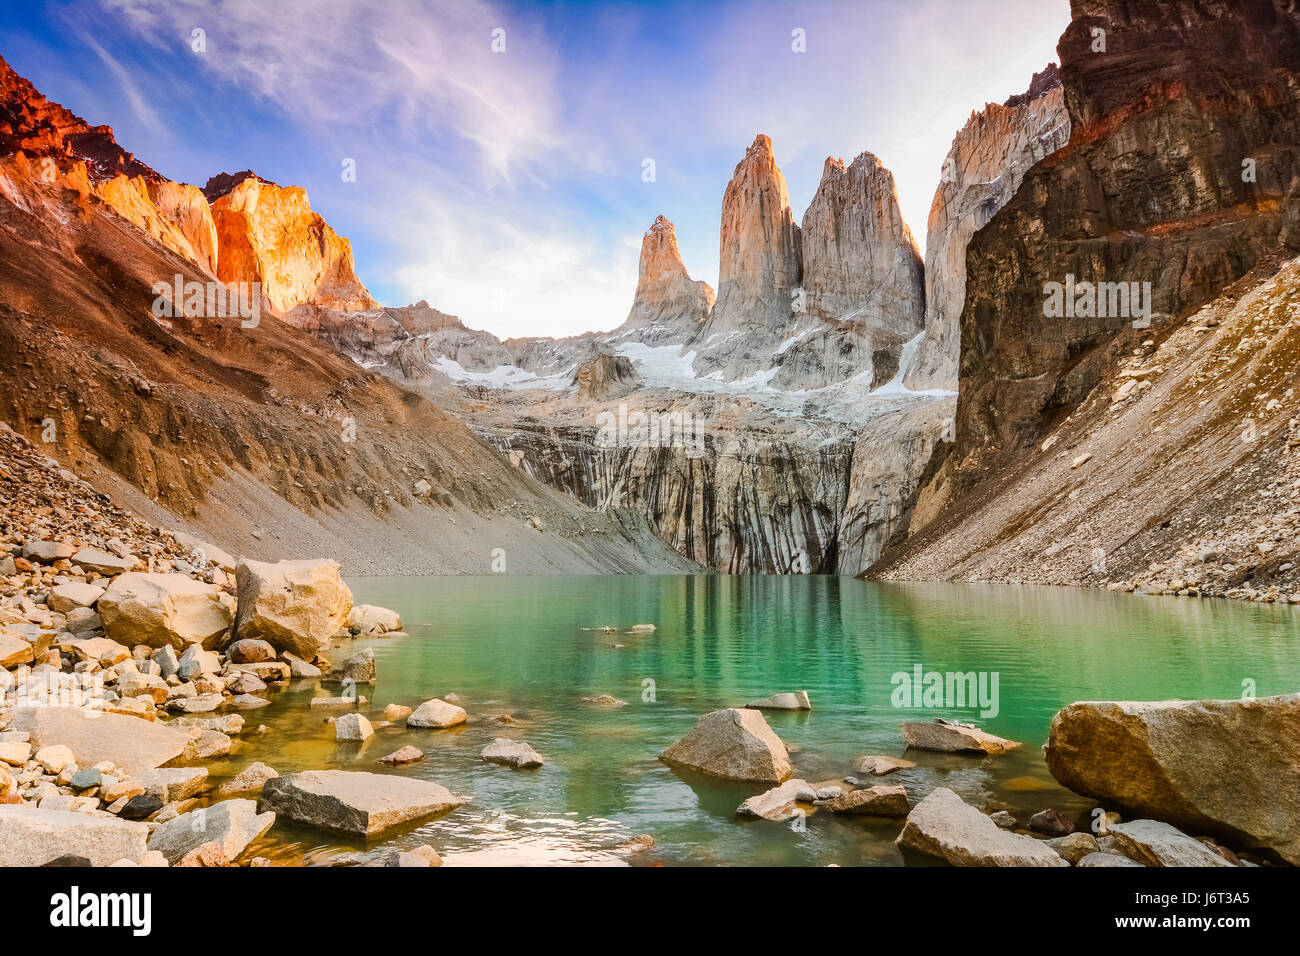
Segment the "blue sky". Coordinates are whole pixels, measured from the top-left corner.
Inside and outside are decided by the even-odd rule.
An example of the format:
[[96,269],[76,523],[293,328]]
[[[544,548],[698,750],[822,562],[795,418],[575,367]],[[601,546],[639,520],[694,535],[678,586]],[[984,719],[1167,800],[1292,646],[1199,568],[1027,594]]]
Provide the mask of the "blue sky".
[[[904,216],[922,244],[931,199],[951,138],[974,110],[1027,88],[1032,73],[1056,58],[1055,43],[1069,21],[1068,0],[855,0],[808,3],[520,3],[329,0],[86,0],[58,3],[8,1],[0,5],[0,54],[49,97],[96,124],[111,124],[120,143],[169,178],[201,184],[213,173],[249,168],[278,183],[304,185],[316,210],[353,243],[359,274],[378,299],[394,306],[420,299],[499,335],[561,335],[614,327],[625,318],[634,291],[640,236],[659,212],[673,221],[691,276],[717,286],[719,207],[730,173],[757,132],[770,134],[799,220],[815,191],[825,158],[873,151],[895,173]],[[356,160],[356,182],[343,182],[343,160]],[[795,29],[804,31],[806,53],[791,49]],[[644,160],[654,159],[654,182],[643,181]],[[504,30],[504,53],[492,50],[495,30]],[[194,30],[203,30],[204,50],[195,52]]]

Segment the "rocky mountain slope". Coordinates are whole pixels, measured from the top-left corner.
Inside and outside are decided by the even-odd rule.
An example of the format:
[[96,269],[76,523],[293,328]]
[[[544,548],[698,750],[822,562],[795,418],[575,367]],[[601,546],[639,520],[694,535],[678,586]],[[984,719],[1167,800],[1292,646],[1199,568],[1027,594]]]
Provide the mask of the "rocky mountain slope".
[[[1074,20],[1060,41],[1062,83],[1071,125],[1070,143],[1029,170],[1016,194],[973,239],[968,252],[956,435],[919,495],[908,541],[889,556],[881,575],[1104,584],[1179,592],[1285,596],[1291,593],[1295,485],[1290,450],[1296,384],[1291,335],[1296,309],[1296,256],[1300,239],[1300,12],[1283,2],[1158,5],[1090,0],[1074,3]],[[1095,293],[1101,282],[1137,283],[1127,311]],[[1077,284],[1071,309],[1058,315],[1048,301],[1052,282]],[[1097,31],[1104,31],[1105,53],[1096,51]]]
[[118,213],[96,188],[124,169],[154,184],[157,174],[133,166],[107,145],[112,132],[101,126],[90,140],[21,129],[25,117],[51,115],[48,105],[34,113],[19,102],[32,92],[0,63],[9,153],[0,159],[0,416],[64,467],[158,525],[185,525],[237,553],[271,559],[311,552],[335,554],[351,570],[486,572],[499,547],[511,572],[691,569],[631,513],[596,514],[513,468],[456,419],[382,376],[366,372],[334,349],[267,314],[254,328],[227,314],[158,315],[155,282],[208,282],[212,275]]

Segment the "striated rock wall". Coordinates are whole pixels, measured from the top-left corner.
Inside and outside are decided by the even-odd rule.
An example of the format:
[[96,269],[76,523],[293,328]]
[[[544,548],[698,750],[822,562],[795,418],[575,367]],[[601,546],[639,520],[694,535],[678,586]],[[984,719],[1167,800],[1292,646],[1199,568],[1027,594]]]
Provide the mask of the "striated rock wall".
[[345,310],[375,309],[377,305],[355,274],[350,241],[338,235],[311,207],[305,190],[299,187],[283,187],[249,176],[211,203],[219,244],[218,278],[225,282],[261,282],[262,292],[273,309],[282,313],[304,303]]
[[1050,64],[1043,73],[1035,75],[1028,91],[1001,104],[991,103],[973,115],[957,134],[946,158],[929,214],[925,267],[926,334],[903,381],[911,389],[957,390],[960,343],[960,319],[966,293],[966,258],[969,241],[1017,191],[1028,169],[1066,144],[1070,134],[1070,121],[1056,64]]

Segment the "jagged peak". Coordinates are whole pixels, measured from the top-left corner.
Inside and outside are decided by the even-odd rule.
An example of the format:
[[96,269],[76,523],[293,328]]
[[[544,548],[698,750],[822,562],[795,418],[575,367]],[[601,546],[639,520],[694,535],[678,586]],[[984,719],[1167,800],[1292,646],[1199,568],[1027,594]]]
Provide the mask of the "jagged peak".
[[1003,105],[1010,107],[1021,106],[1043,96],[1052,89],[1061,86],[1061,79],[1058,66],[1055,62],[1050,62],[1043,71],[1034,73],[1029,87],[1026,92],[1009,97]]
[[209,178],[202,190],[205,197],[211,203],[231,192],[244,181],[251,179],[272,186],[279,185],[274,182],[258,175],[249,168],[232,174],[223,172]]

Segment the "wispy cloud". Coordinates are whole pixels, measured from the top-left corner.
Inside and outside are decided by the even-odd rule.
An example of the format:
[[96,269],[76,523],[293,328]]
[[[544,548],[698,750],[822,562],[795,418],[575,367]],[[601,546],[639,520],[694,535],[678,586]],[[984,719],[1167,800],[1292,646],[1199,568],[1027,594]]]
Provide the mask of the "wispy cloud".
[[115,58],[92,38],[83,34],[80,39],[94,52],[110,71],[118,82],[129,105],[139,122],[149,130],[160,134],[165,131],[165,126],[155,110],[140,92],[129,71]]

